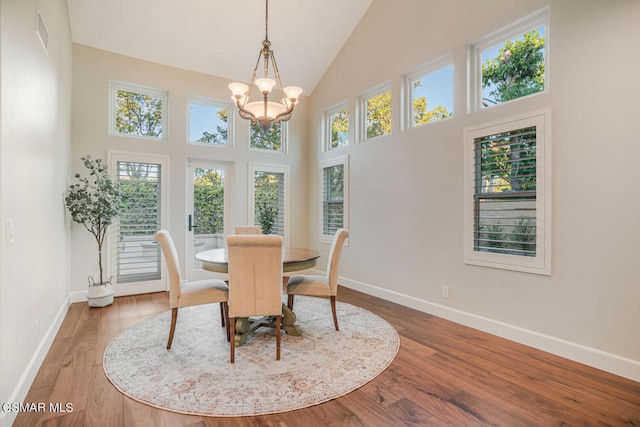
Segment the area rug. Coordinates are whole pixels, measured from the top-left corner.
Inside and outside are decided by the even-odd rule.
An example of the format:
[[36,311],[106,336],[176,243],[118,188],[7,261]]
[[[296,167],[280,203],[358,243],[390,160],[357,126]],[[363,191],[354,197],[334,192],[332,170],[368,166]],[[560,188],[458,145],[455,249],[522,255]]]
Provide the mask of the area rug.
[[269,414],[299,409],[329,401],[357,389],[377,376],[392,362],[399,348],[399,337],[394,328],[380,317],[362,308],[338,302],[337,309],[340,331],[335,331],[328,300],[298,296],[294,307],[303,336],[295,337],[282,333],[281,360],[275,361],[275,331],[263,327],[248,338],[245,344],[236,348],[235,364],[229,364],[229,348],[224,329],[220,326],[219,305],[213,304],[180,309],[172,350],[165,350],[170,321],[169,311],[144,320],[125,331],[110,343],[104,354],[104,371],[114,386],[130,398],[161,409],[187,414],[224,417]]

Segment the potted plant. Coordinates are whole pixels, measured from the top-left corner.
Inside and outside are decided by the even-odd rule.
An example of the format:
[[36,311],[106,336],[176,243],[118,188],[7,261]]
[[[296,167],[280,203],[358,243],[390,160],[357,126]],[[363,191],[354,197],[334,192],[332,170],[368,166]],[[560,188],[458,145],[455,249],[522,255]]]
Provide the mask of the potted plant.
[[90,307],[104,307],[113,303],[114,293],[111,283],[111,277],[106,280],[104,276],[102,250],[108,227],[119,213],[121,198],[120,193],[107,172],[107,167],[101,159],[93,159],[89,156],[81,158],[88,171],[88,176],[82,176],[78,173],[74,176],[79,182],[69,186],[65,195],[65,204],[74,222],[81,224],[94,236],[98,246],[99,279],[89,275],[89,284],[88,301]]

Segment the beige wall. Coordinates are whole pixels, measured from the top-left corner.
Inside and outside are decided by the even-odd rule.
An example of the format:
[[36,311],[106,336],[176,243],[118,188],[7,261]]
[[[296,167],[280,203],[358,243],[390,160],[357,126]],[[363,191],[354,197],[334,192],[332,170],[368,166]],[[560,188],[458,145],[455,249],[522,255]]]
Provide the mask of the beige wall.
[[[71,139],[71,42],[66,1],[56,0],[41,2],[34,0],[11,1],[1,0],[0,59],[2,63],[2,93],[0,137],[0,216],[1,220],[0,261],[0,402],[12,402],[23,398],[42,359],[67,308],[69,292],[69,241],[62,194],[66,190]],[[48,31],[48,54],[44,50],[36,33],[36,7],[40,11]],[[8,221],[14,224],[15,243],[8,243],[5,226]],[[1,412],[0,425],[9,424],[11,415]]]
[[[246,224],[248,220],[248,164],[253,163],[290,166],[291,200],[289,239],[292,245],[303,246],[307,244],[307,234],[306,183],[307,133],[307,100],[303,98],[289,123],[288,153],[250,151],[248,147],[249,122],[236,116],[236,128],[235,146],[231,149],[216,147],[199,146],[186,143],[187,127],[188,95],[196,95],[221,100],[230,100],[229,81],[220,78],[164,66],[79,45],[74,45],[73,54],[74,73],[73,86],[73,154],[72,164],[75,170],[81,167],[80,158],[87,154],[106,159],[108,150],[142,153],[161,154],[169,157],[169,198],[168,227],[178,248],[185,248],[187,221],[186,203],[187,173],[187,159],[223,161],[233,163],[234,183],[232,217],[235,225]],[[168,108],[168,140],[160,141],[109,135],[109,84],[111,80],[136,84],[169,91]],[[95,246],[91,235],[80,226],[72,226],[72,292],[86,291],[86,277],[94,271],[97,264],[95,252],[86,250]],[[185,251],[180,251],[183,269]]]
[[[640,289],[637,271],[640,195],[634,175],[640,150],[636,123],[640,96],[637,74],[640,63],[639,37],[640,3],[632,0],[596,1],[550,1],[550,27],[548,31],[549,92],[473,114],[466,114],[466,45],[549,4],[545,1],[514,2],[505,0],[429,2],[421,0],[408,0],[401,2],[375,1],[313,94],[310,112],[310,190],[309,197],[312,246],[327,247],[318,241],[318,161],[337,155],[350,155],[350,235],[340,271],[346,285],[640,380]],[[463,265],[463,128],[548,107],[552,113],[552,273],[551,277]],[[347,98],[353,110],[358,93],[390,79],[393,91],[394,129],[392,135],[329,153],[321,152],[322,112]],[[400,133],[400,75],[448,52],[454,53],[455,117],[448,121]],[[442,285],[450,286],[450,299],[441,298]]]

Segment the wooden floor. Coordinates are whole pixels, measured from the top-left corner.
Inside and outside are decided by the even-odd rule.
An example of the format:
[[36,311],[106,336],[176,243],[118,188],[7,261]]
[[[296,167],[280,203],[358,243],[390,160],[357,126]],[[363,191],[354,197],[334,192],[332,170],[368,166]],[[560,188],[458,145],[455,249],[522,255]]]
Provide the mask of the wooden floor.
[[103,352],[110,341],[122,331],[145,318],[168,309],[168,294],[162,293],[118,298],[111,307],[90,310],[85,302],[72,305],[25,401],[34,402],[71,403],[74,411],[66,413],[22,413],[17,416],[15,426],[221,426],[322,426],[326,425],[385,426],[421,425],[478,426],[491,425],[514,426],[588,426],[593,425],[640,426],[640,384],[389,302],[341,287],[338,299],[373,311],[394,325],[401,338],[399,354],[389,368],[365,386],[341,398],[306,409],[266,416],[229,418],[206,418],[182,415],[153,408],[124,397],[107,381],[102,368]]

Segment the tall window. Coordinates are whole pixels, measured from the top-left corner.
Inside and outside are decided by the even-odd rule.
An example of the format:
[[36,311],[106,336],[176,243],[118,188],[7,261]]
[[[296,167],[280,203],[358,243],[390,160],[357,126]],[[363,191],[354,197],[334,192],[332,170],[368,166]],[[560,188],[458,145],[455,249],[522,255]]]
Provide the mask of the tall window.
[[453,60],[452,55],[447,55],[421,67],[417,70],[404,76],[404,89],[405,111],[410,112],[405,118],[405,129],[420,126],[453,117],[454,110],[453,99]]
[[287,124],[282,122],[272,125],[267,131],[263,131],[257,124],[252,124],[250,130],[250,148],[254,149],[286,152],[286,138]]
[[322,197],[321,212],[321,226],[320,241],[330,242],[338,228],[348,228],[348,157],[341,157],[327,161],[321,162],[321,177],[320,182],[322,187],[320,193]]
[[214,168],[197,167],[193,169],[193,204],[194,220],[193,224],[197,226],[194,232],[195,237],[206,235],[223,234],[225,229],[224,219],[225,217],[225,170]]
[[392,95],[389,83],[372,89],[359,98],[360,132],[360,140],[363,141],[392,133]]
[[117,283],[140,282],[161,279],[160,263],[161,259],[160,251],[154,239],[154,235],[162,226],[163,221],[162,206],[164,202],[163,179],[164,168],[162,163],[145,161],[117,159],[116,163],[117,183],[124,199],[115,230],[116,239],[115,252],[115,266]]
[[549,149],[550,142],[545,136],[545,122],[548,118],[548,111],[536,115],[467,131],[468,156],[470,161],[467,177],[467,202],[471,208],[467,211],[470,229],[466,236],[466,261],[473,264],[494,266],[549,274],[549,218],[548,214],[550,189],[548,173],[549,165],[543,154]]
[[158,139],[167,139],[166,125],[167,121],[167,91],[119,82],[110,82],[110,130],[112,134]]
[[252,186],[250,193],[253,204],[250,214],[250,222],[261,227],[264,234],[275,234],[283,236],[286,240],[286,225],[288,205],[287,200],[289,167],[266,165],[250,165],[250,170]]
[[548,19],[548,7],[513,24],[477,42],[470,50],[470,56],[473,61],[473,74],[471,78],[472,101],[471,108],[477,110],[496,105],[546,90],[546,72],[548,59],[546,54]]
[[349,112],[348,103],[344,102],[339,105],[332,108],[325,113],[326,137],[325,150],[328,151],[336,148],[343,147],[349,144]]
[[189,99],[189,130],[188,141],[191,143],[197,143],[218,146],[228,146],[232,145],[233,137],[233,125],[234,115],[229,113],[233,109],[229,108],[231,104],[202,97],[191,96]]

